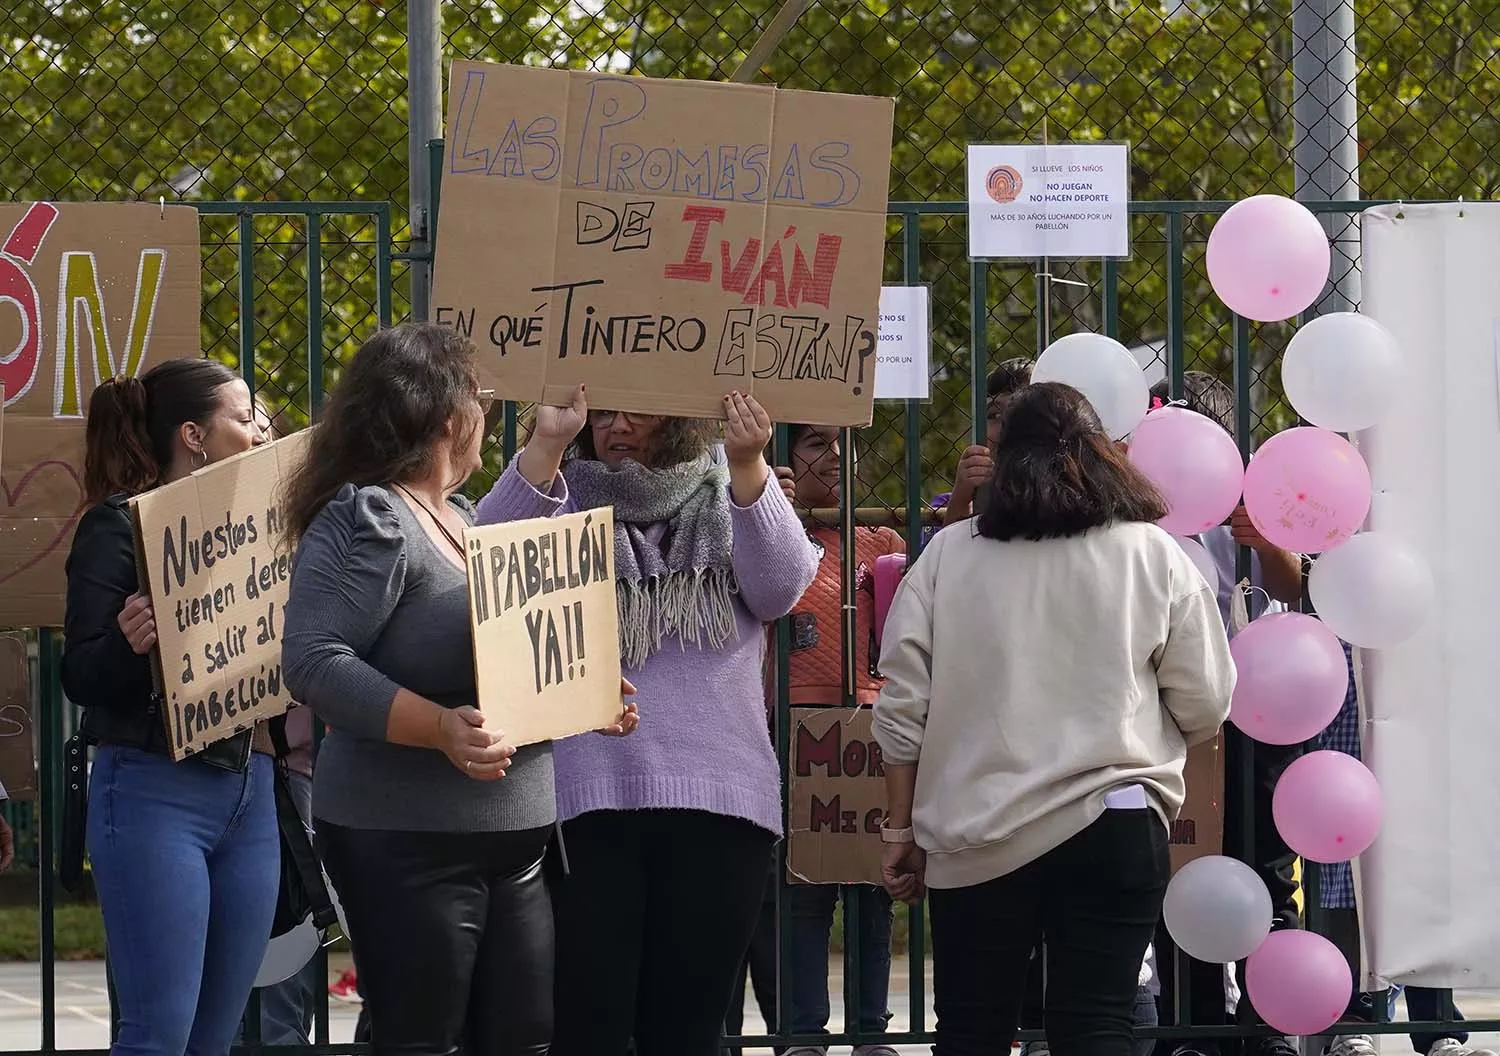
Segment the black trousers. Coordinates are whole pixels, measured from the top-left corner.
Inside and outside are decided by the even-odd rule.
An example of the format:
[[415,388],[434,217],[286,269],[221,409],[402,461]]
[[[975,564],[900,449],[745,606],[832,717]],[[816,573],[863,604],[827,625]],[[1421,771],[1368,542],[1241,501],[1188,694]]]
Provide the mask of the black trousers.
[[558,943],[555,1035],[550,1056],[624,1056],[634,1038],[636,1056],[717,1056],[732,995],[761,907],[773,834],[746,821],[700,811],[680,810],[593,811],[562,825],[570,872],[557,890]]
[[934,1056],[987,1056],[1008,1051],[1016,1033],[1033,950],[1044,941],[1047,951],[1047,984],[1044,1011],[1048,1044],[1054,1056],[1132,1056],[1132,1025],[1140,968],[1158,920],[1169,874],[1168,834],[1154,811],[1106,811],[1096,822],[1058,847],[1012,873],[973,887],[930,890],[937,1042]]
[[[726,1036],[742,1036],[744,1031],[744,994],[747,980],[763,1017],[774,1035],[778,1028],[777,993],[778,959],[776,908],[776,894],[780,878],[779,856],[773,848],[770,868],[760,910],[748,951],[741,965],[726,1014],[724,1032]],[[742,1049],[725,1047],[723,1053],[738,1055]]]
[[315,841],[346,913],[360,987],[370,1016],[371,1044],[379,1056],[544,1056],[548,1051],[553,1025],[554,919],[542,861],[553,827],[501,833],[440,833],[348,829],[319,820]]

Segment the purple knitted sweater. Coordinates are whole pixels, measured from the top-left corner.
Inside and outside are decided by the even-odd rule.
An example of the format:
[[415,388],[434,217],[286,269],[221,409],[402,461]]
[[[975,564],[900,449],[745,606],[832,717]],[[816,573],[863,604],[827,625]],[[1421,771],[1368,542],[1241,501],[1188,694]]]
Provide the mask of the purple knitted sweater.
[[[558,818],[563,821],[591,811],[654,808],[695,809],[744,819],[781,836],[782,806],[779,770],[766,729],[763,681],[764,624],[788,614],[814,579],[819,561],[789,501],[772,480],[755,503],[744,508],[731,504],[733,566],[739,586],[734,600],[738,635],[718,648],[704,648],[670,639],[639,668],[625,671],[637,689],[642,722],[634,735],[620,739],[585,734],[554,743]],[[478,522],[491,523],[506,518],[497,500],[505,475],[519,477],[514,459],[492,492],[478,504]],[[559,476],[551,496],[558,514],[575,510]],[[664,523],[647,536],[664,533]]]

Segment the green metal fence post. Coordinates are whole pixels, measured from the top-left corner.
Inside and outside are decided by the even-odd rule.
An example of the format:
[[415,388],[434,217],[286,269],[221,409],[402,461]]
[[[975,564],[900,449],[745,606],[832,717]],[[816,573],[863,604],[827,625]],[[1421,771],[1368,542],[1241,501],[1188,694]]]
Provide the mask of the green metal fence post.
[[43,628],[38,633],[41,720],[38,732],[39,763],[38,768],[38,819],[41,986],[41,1051],[48,1054],[57,1050],[56,1025],[56,907],[57,848],[62,819],[56,808],[61,799],[63,760],[58,733],[64,701],[60,684],[61,641],[57,631]]
[[257,386],[255,371],[254,267],[254,237],[253,214],[245,211],[240,213],[238,223],[238,293],[239,367],[241,375],[254,396]]
[[308,218],[306,239],[307,299],[307,371],[310,412],[309,419],[316,421],[323,399],[323,285],[321,216],[313,215]]
[[[905,406],[904,432],[906,456],[907,545],[909,562],[917,560],[921,554],[926,503],[922,493],[923,474],[920,403],[908,399]],[[924,902],[908,906],[908,938],[909,1018],[912,1031],[921,1032],[925,1021],[925,961]],[[904,280],[910,286],[922,281],[920,215],[906,212],[903,216],[902,266]],[[983,320],[987,314],[984,305],[985,299],[981,283],[978,309],[971,307],[971,315],[977,311],[980,321],[979,334],[971,343],[971,366],[974,378],[982,377],[987,350],[983,338]],[[976,404],[976,432],[983,426],[982,405]],[[975,266],[982,275],[983,264]],[[982,382],[975,386],[982,392]]]

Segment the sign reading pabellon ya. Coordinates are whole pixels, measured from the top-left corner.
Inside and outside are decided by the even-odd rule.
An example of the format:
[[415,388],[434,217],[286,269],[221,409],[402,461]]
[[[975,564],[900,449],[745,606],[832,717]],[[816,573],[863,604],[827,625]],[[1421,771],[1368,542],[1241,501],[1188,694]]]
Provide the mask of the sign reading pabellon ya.
[[614,556],[614,524],[612,507],[577,514],[474,527],[464,532],[479,707],[511,745],[519,746],[596,730],[614,723],[622,712]]

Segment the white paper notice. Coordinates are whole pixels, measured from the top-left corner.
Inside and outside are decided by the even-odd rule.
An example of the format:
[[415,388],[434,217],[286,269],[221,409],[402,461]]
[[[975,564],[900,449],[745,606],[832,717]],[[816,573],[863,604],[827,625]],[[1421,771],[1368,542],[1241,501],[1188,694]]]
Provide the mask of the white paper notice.
[[930,398],[930,351],[929,288],[925,286],[888,286],[881,289],[874,399],[909,399],[924,400]]
[[1128,216],[1129,192],[1129,147],[1125,144],[969,145],[968,149],[967,182],[970,258],[975,259],[1117,258],[1130,256]]

